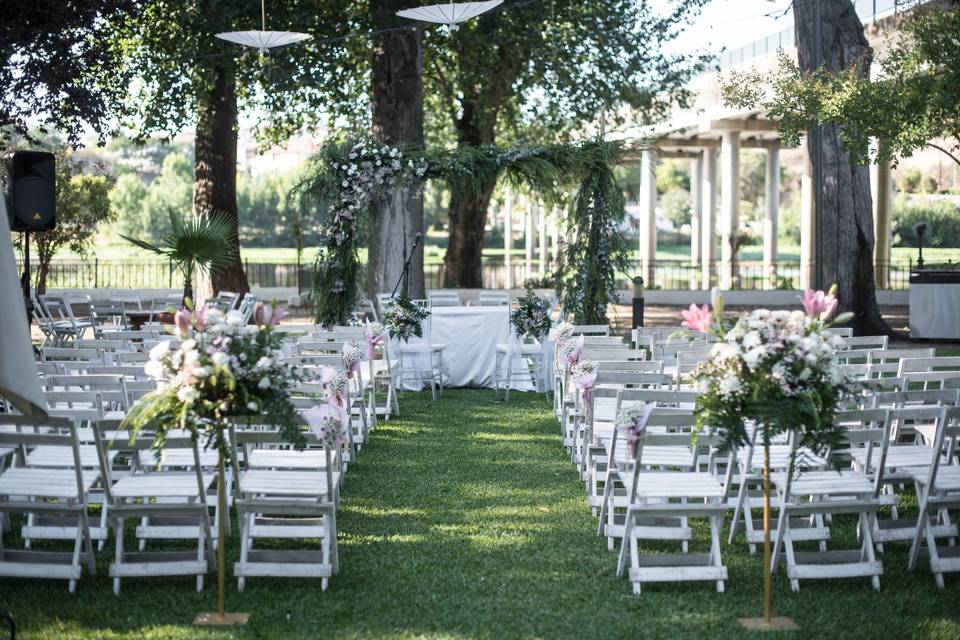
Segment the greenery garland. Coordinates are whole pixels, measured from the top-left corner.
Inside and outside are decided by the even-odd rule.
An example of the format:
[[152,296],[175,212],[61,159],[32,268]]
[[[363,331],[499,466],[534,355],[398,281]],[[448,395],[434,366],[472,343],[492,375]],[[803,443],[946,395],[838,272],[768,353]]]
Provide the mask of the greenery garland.
[[[574,209],[574,242],[565,248],[557,279],[558,292],[564,296],[564,309],[581,319],[605,317],[606,304],[617,301],[614,280],[616,270],[625,268],[627,260],[626,246],[616,225],[624,216],[624,202],[611,170],[624,152],[620,143],[597,141],[547,145],[524,145],[507,148],[487,145],[429,152],[420,149],[385,146],[363,138],[330,141],[314,158],[296,189],[316,205],[323,223],[313,285],[317,323],[328,326],[347,323],[358,295],[360,266],[357,250],[362,242],[361,233],[376,215],[378,206],[398,188],[422,185],[425,180],[443,180],[460,192],[479,192],[502,179],[517,187],[524,186],[538,193],[549,204],[561,203],[567,188],[581,183]],[[580,283],[592,287],[590,291],[576,288]],[[577,248],[588,237],[590,244]]]
[[607,324],[606,311],[609,304],[618,302],[616,283],[616,272],[627,272],[629,265],[629,247],[618,226],[625,216],[625,199],[609,164],[601,164],[583,180],[571,211],[572,236],[561,251],[556,277],[556,289],[565,313],[572,314],[577,324]]

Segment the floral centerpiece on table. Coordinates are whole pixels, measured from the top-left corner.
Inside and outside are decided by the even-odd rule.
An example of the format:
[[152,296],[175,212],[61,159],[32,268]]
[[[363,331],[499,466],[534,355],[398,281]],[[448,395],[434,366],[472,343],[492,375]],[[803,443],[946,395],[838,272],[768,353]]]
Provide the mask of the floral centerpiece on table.
[[536,295],[532,287],[528,285],[524,295],[518,300],[517,305],[511,313],[510,319],[515,331],[518,336],[539,339],[548,334],[551,329],[550,306],[546,301]]
[[427,309],[414,303],[406,292],[403,292],[392,302],[384,314],[387,328],[391,337],[407,342],[412,336],[422,337],[422,323],[431,314]]
[[186,429],[203,440],[205,446],[230,454],[222,436],[231,419],[237,415],[252,414],[266,417],[289,442],[302,446],[304,442],[296,409],[289,399],[291,388],[299,379],[298,370],[282,361],[281,335],[273,330],[285,314],[280,308],[260,304],[253,314],[256,325],[245,325],[241,314],[235,310],[223,315],[218,310],[201,307],[195,310],[185,309],[175,313],[174,335],[182,341],[176,349],[170,341],[162,341],[151,350],[144,370],[157,384],[157,389],[141,398],[131,409],[124,420],[124,425],[134,435],[145,429],[156,433],[158,447],[162,447],[165,433],[172,429]]

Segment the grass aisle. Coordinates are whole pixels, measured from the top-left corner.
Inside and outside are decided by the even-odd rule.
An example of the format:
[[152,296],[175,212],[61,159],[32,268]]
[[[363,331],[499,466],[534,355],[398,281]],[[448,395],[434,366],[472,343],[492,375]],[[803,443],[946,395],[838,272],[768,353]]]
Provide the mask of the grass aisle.
[[[515,394],[508,405],[493,405],[491,390],[448,390],[440,402],[431,404],[428,394],[406,394],[402,400],[403,417],[381,426],[348,474],[339,517],[341,572],[324,594],[317,583],[299,580],[251,579],[244,594],[234,593],[235,582],[229,580],[228,609],[253,613],[248,628],[231,631],[199,631],[188,625],[195,613],[215,606],[214,575],[205,594],[194,594],[192,579],[126,580],[121,596],[114,598],[105,575],[109,554],[100,554],[97,578],[84,577],[75,596],[67,595],[65,582],[1,581],[0,609],[9,608],[24,628],[24,638],[183,638],[206,637],[267,638],[744,638],[735,618],[761,613],[759,561],[742,546],[723,547],[731,578],[725,594],[716,594],[711,583],[650,586],[639,599],[632,596],[628,580],[614,577],[615,557],[599,537],[575,473],[559,445],[557,425],[543,396]],[[955,638],[960,636],[960,579],[949,577],[947,589],[938,591],[926,569],[907,574],[904,548],[888,553],[882,593],[873,593],[865,580],[806,584],[799,594],[790,594],[784,579],[775,579],[775,612],[793,617],[803,629],[790,638]]]

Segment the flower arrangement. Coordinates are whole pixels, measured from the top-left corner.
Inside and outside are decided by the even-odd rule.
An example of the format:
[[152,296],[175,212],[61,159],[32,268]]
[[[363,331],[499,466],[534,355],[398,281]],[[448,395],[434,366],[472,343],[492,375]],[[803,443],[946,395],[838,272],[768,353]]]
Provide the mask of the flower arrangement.
[[335,403],[342,407],[346,405],[347,395],[349,380],[345,373],[332,367],[326,366],[322,368],[320,376],[321,381],[324,386],[324,393],[329,403]]
[[333,402],[329,402],[324,404],[315,406],[303,412],[302,415],[309,428],[321,443],[332,449],[341,448],[349,439],[349,416],[343,407]]
[[[793,433],[795,445],[819,452],[841,445],[843,429],[834,420],[839,400],[852,389],[836,361],[841,339],[826,331],[838,305],[834,287],[828,292],[807,290],[801,299],[805,311],[771,311],[762,309],[743,315],[727,328],[723,323],[723,299],[715,289],[711,300],[716,323],[709,308],[692,305],[683,314],[685,326],[695,331],[715,335],[720,341],[712,348],[710,361],[697,367],[692,376],[699,386],[695,407],[697,431],[707,425],[722,432],[722,448],[728,450],[749,444],[751,436],[747,430],[747,422],[757,424],[764,451],[764,621],[769,626],[772,618],[772,595],[770,525],[770,485],[769,446],[776,435]],[[834,322],[843,323],[853,314],[841,314]]]
[[618,413],[615,423],[616,428],[623,434],[630,449],[631,457],[636,459],[639,439],[645,430],[647,422],[655,406],[654,403],[628,403],[623,406]]
[[565,321],[561,321],[550,330],[549,339],[554,342],[559,351],[565,343],[573,337],[574,326],[572,323]]
[[165,433],[174,428],[188,429],[208,447],[229,453],[222,435],[232,416],[247,414],[267,416],[289,442],[302,446],[304,442],[296,410],[289,398],[291,387],[299,378],[297,371],[282,361],[281,336],[272,330],[284,313],[275,307],[261,305],[253,313],[258,325],[246,326],[240,313],[233,310],[225,315],[216,310],[202,307],[192,311],[189,307],[175,313],[174,334],[183,341],[175,350],[169,341],[161,342],[151,350],[144,370],[157,384],[156,390],[146,395],[131,408],[123,423],[135,437],[140,430],[148,429],[156,433],[157,447],[162,449]]
[[416,154],[411,155],[397,148],[367,140],[360,140],[346,146],[336,142],[325,146],[312,169],[314,176],[309,186],[301,185],[314,198],[328,207],[329,220],[321,228],[320,246],[315,265],[314,290],[317,307],[317,322],[326,326],[345,323],[355,300],[359,270],[358,239],[360,221],[398,189],[421,184],[428,168],[426,160]]
[[577,336],[579,337],[569,339],[565,341],[560,351],[563,361],[570,367],[575,366],[579,361],[584,345],[584,335]]
[[367,356],[372,361],[374,357],[375,347],[383,341],[386,331],[385,327],[380,323],[375,322],[365,324],[364,333],[367,344]]
[[427,309],[413,303],[406,292],[401,292],[385,312],[385,319],[390,336],[407,342],[412,336],[422,337],[422,322],[431,314]]
[[510,316],[511,322],[518,336],[540,339],[551,330],[551,320],[549,315],[550,305],[535,293],[532,287],[528,285],[524,294],[518,301],[516,308],[512,311]]
[[591,393],[597,377],[598,369],[598,363],[591,360],[579,360],[571,369],[571,376],[575,386],[581,393],[581,397],[584,404],[589,406],[591,401]]
[[345,342],[341,351],[341,355],[347,378],[352,379],[358,373],[360,364],[365,358],[365,354],[355,342]]
[[[838,402],[850,385],[836,361],[841,339],[825,330],[837,305],[833,292],[807,292],[803,298],[806,311],[756,309],[738,319],[726,329],[721,320],[723,302],[715,296],[713,310],[717,315],[717,323],[712,323],[711,312],[705,305],[698,310],[693,304],[684,314],[684,325],[696,331],[714,334],[720,341],[711,349],[711,359],[692,373],[699,386],[696,407],[698,426],[709,425],[724,432],[726,446],[733,447],[748,444],[748,437],[745,422],[751,420],[762,426],[765,440],[790,431],[798,433],[798,445],[821,451],[836,443],[840,434],[832,419]],[[849,318],[842,316],[836,319],[841,322]]]

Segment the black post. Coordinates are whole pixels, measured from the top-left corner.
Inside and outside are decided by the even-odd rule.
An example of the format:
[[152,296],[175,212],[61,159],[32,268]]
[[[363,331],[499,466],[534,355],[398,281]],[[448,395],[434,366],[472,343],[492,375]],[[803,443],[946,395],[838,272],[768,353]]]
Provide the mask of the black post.
[[24,270],[21,277],[21,290],[23,298],[28,327],[32,324],[33,301],[31,295],[30,253],[29,232],[23,231],[24,255]]
[[915,227],[918,243],[919,254],[918,257],[918,270],[922,270],[924,265],[922,250],[924,237],[927,229],[927,224],[924,222],[919,222]]
[[636,275],[633,279],[632,321],[632,328],[635,328],[644,326],[644,281],[642,277]]

